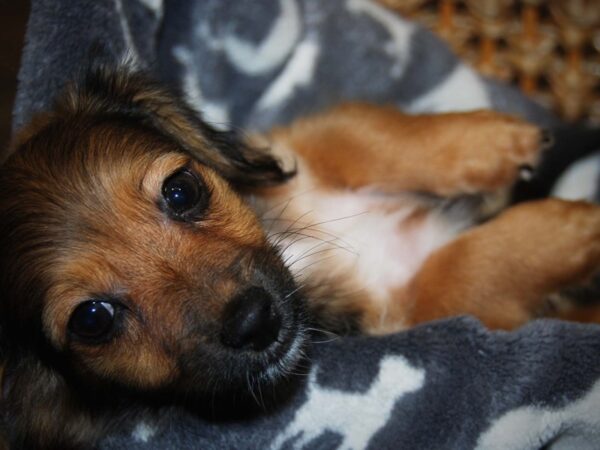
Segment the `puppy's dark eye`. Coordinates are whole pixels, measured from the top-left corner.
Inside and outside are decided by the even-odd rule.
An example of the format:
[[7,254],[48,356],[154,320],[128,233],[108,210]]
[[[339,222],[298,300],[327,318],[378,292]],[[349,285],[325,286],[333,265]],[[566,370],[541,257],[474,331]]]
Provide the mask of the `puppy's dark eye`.
[[184,169],[175,173],[165,180],[162,187],[162,195],[169,211],[175,218],[184,219],[196,218],[206,206],[207,198],[206,191],[200,183],[198,177],[189,171]]
[[77,306],[70,319],[68,326],[70,331],[80,338],[87,340],[98,340],[108,336],[114,325],[115,311],[115,306],[109,302],[97,301],[87,301]]

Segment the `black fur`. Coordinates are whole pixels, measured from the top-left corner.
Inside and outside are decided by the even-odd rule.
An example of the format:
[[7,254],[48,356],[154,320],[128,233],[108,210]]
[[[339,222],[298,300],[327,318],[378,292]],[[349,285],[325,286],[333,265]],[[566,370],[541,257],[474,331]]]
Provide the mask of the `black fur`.
[[[250,147],[237,130],[222,131],[202,120],[196,112],[182,100],[183,96],[170,91],[144,73],[125,67],[118,70],[104,65],[96,65],[83,73],[79,82],[71,86],[69,93],[57,106],[59,111],[67,111],[73,113],[92,113],[100,116],[129,119],[150,127],[179,144],[186,151],[203,163],[214,169],[238,188],[267,186],[284,182],[296,173],[283,170],[276,159],[265,150]],[[173,125],[171,118],[175,116],[179,122]]]

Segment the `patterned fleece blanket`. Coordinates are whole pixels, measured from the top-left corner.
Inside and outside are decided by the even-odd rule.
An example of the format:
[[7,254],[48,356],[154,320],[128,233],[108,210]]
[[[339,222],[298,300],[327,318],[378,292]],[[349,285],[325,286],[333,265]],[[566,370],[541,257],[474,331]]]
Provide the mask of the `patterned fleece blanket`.
[[[561,128],[558,120],[511,88],[483,78],[459,61],[439,40],[418,25],[402,19],[368,0],[33,0],[14,113],[15,130],[35,112],[47,109],[58,92],[92,57],[117,62],[126,55],[184,94],[205,119],[220,126],[261,130],[344,100],[356,99],[395,104],[406,111],[417,112],[491,108],[520,114],[541,125]],[[571,324],[548,320],[536,321],[514,332],[490,332],[471,318],[454,318],[386,337],[347,337],[314,344],[307,374],[290,382],[290,395],[250,416],[214,417],[167,405],[135,416],[104,438],[101,449],[301,449],[600,449],[600,326]],[[576,174],[580,188],[577,195],[592,198],[597,195],[598,157],[590,152],[597,140],[568,139],[572,156],[590,155]]]

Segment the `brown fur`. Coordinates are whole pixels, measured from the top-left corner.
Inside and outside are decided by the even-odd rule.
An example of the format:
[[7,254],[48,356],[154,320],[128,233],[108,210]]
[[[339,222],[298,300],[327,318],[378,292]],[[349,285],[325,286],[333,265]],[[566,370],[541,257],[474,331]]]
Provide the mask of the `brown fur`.
[[[391,108],[357,104],[344,106],[274,131],[269,137],[278,156],[295,158],[299,174],[284,170],[272,155],[247,145],[231,133],[218,131],[195,117],[193,112],[163,89],[139,74],[110,73],[102,68],[68,91],[52,112],[40,116],[18,135],[0,172],[0,318],[2,322],[2,405],[4,428],[12,448],[86,448],[128,408],[128,400],[190,397],[201,404],[204,394],[245,390],[246,376],[254,382],[275,382],[294,366],[301,352],[289,343],[304,344],[304,304],[299,289],[281,258],[286,239],[322,239],[328,232],[323,223],[297,228],[306,213],[288,200],[309,191],[317,198],[340,193],[363,198],[376,211],[389,216],[407,207],[412,211],[397,224],[396,234],[412,236],[436,213],[444,214],[441,197],[477,196],[501,199],[522,167],[536,164],[541,137],[538,129],[515,118],[490,112],[457,113],[432,116],[408,116]],[[490,326],[511,328],[537,315],[549,294],[589,276],[600,264],[600,208],[585,204],[550,200],[512,208],[492,221],[465,232],[426,255],[409,281],[390,290],[384,302],[372,286],[363,285],[353,272],[332,275],[326,259],[316,260],[302,284],[316,319],[329,328],[380,333],[455,314],[473,313]],[[220,333],[228,310],[240,293],[257,285],[270,293],[282,322],[280,353],[235,351],[224,347]],[[178,222],[168,215],[160,193],[164,181],[180,168],[187,168],[199,178],[209,203],[199,219]],[[113,335],[96,345],[76,339],[68,328],[69,319],[79,303],[95,297],[112,299],[120,306]],[[473,223],[490,214],[483,201],[468,210]],[[321,254],[337,258],[335,246],[328,246]],[[268,213],[283,204],[271,224]],[[296,261],[285,261],[293,271]]]
[[537,316],[543,311],[545,302],[551,294],[572,285],[585,282],[598,270],[600,259],[600,207],[582,202],[569,202],[551,199],[514,206],[492,221],[467,232],[429,258],[411,286],[413,301],[410,313],[411,321],[416,323],[459,313],[469,313],[479,316],[489,327],[511,329]]
[[[303,345],[303,307],[293,280],[267,239],[255,215],[232,188],[279,183],[288,177],[270,156],[198,121],[186,107],[141,75],[124,76],[101,70],[70,90],[53,112],[37,119],[16,138],[12,153],[0,171],[1,251],[0,272],[4,370],[2,407],[12,448],[88,448],[102,430],[107,418],[118,420],[118,412],[127,392],[201,399],[222,391],[247,389],[246,383],[274,382],[294,366]],[[223,346],[220,335],[226,307],[235,296],[254,286],[260,286],[273,296],[273,307],[281,321],[280,342],[262,352],[247,352]],[[199,221],[174,220],[168,215],[160,193],[163,181],[180,168],[187,168],[198,176],[209,202]],[[114,331],[106,342],[91,344],[82,341],[67,330],[71,314],[81,302],[94,298],[107,299],[118,305]],[[286,357],[279,372],[267,367]],[[299,347],[289,355],[293,341]]]
[[[282,187],[262,190],[260,195],[274,197],[267,203],[300,195],[314,188],[326,194],[369,188],[374,198],[381,194],[396,196],[391,209],[413,202],[417,203],[416,211],[398,223],[398,234],[409,234],[411,229],[422,227],[429,214],[436,210],[436,200],[421,201],[400,194],[408,192],[427,193],[437,197],[448,198],[479,194],[484,200],[472,213],[474,223],[490,214],[485,199],[494,199],[491,210],[497,212],[497,202],[518,178],[520,169],[536,166],[543,139],[540,129],[514,117],[489,111],[413,116],[404,114],[394,108],[355,103],[340,106],[330,111],[300,120],[288,127],[275,130],[271,135],[273,148],[296,155],[299,171],[296,178]],[[429,320],[461,314],[473,314],[492,328],[514,328],[542,313],[551,294],[572,285],[585,282],[600,269],[600,207],[585,203],[549,199],[513,207],[490,222],[459,235],[454,240],[431,253],[409,282],[393,291],[385,301],[374,297],[369,288],[357,291],[353,273],[331,283],[326,273],[328,265],[335,266],[336,262],[328,260],[314,270],[308,283],[317,286],[322,297],[335,299],[321,307],[327,317],[343,317],[344,308],[359,319],[359,328],[375,333],[397,330]],[[290,221],[304,213],[287,206],[282,216]],[[564,318],[592,317],[569,310]],[[390,202],[373,207],[381,211],[390,209]],[[335,294],[340,290],[357,293],[343,297]]]
[[519,167],[517,163],[534,165],[538,155],[540,132],[537,128],[512,117],[488,111],[415,116],[405,114],[392,107],[354,103],[339,106],[328,112],[300,120],[287,128],[273,131],[273,139],[290,148],[305,160],[316,178],[327,188],[357,188],[370,186],[385,192],[420,191],[444,196],[502,189],[515,179]]

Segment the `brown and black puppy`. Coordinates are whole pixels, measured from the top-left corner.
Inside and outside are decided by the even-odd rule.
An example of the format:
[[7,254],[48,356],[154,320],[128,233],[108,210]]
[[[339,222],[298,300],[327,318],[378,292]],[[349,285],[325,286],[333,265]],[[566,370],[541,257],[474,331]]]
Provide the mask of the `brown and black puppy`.
[[487,111],[410,117],[392,108],[361,104],[345,105],[274,131],[266,137],[273,154],[261,151],[207,125],[170,94],[141,75],[98,70],[65,94],[52,112],[39,117],[20,132],[0,172],[0,277],[3,374],[2,407],[9,441],[14,448],[89,448],[116,410],[123,395],[200,398],[205,395],[251,389],[253,383],[275,383],[298,364],[306,338],[304,296],[318,322],[332,328],[354,327],[363,332],[378,333],[399,330],[430,319],[465,313],[474,314],[490,326],[510,328],[538,315],[550,294],[592,275],[600,264],[600,208],[587,204],[548,200],[515,207],[482,225],[477,224],[490,214],[489,199],[501,199],[524,167],[535,165],[541,144],[540,130],[515,118]]
[[282,183],[288,177],[270,156],[202,123],[164,91],[139,75],[114,74],[99,70],[61,99],[54,111],[38,118],[18,136],[12,154],[0,170],[0,223],[2,355],[4,360],[2,408],[12,448],[88,448],[103,428],[104,416],[114,416],[119,392],[159,393],[176,399],[249,389],[260,383],[275,383],[295,367],[305,342],[304,309],[295,282],[266,236],[256,216],[233,189]]

